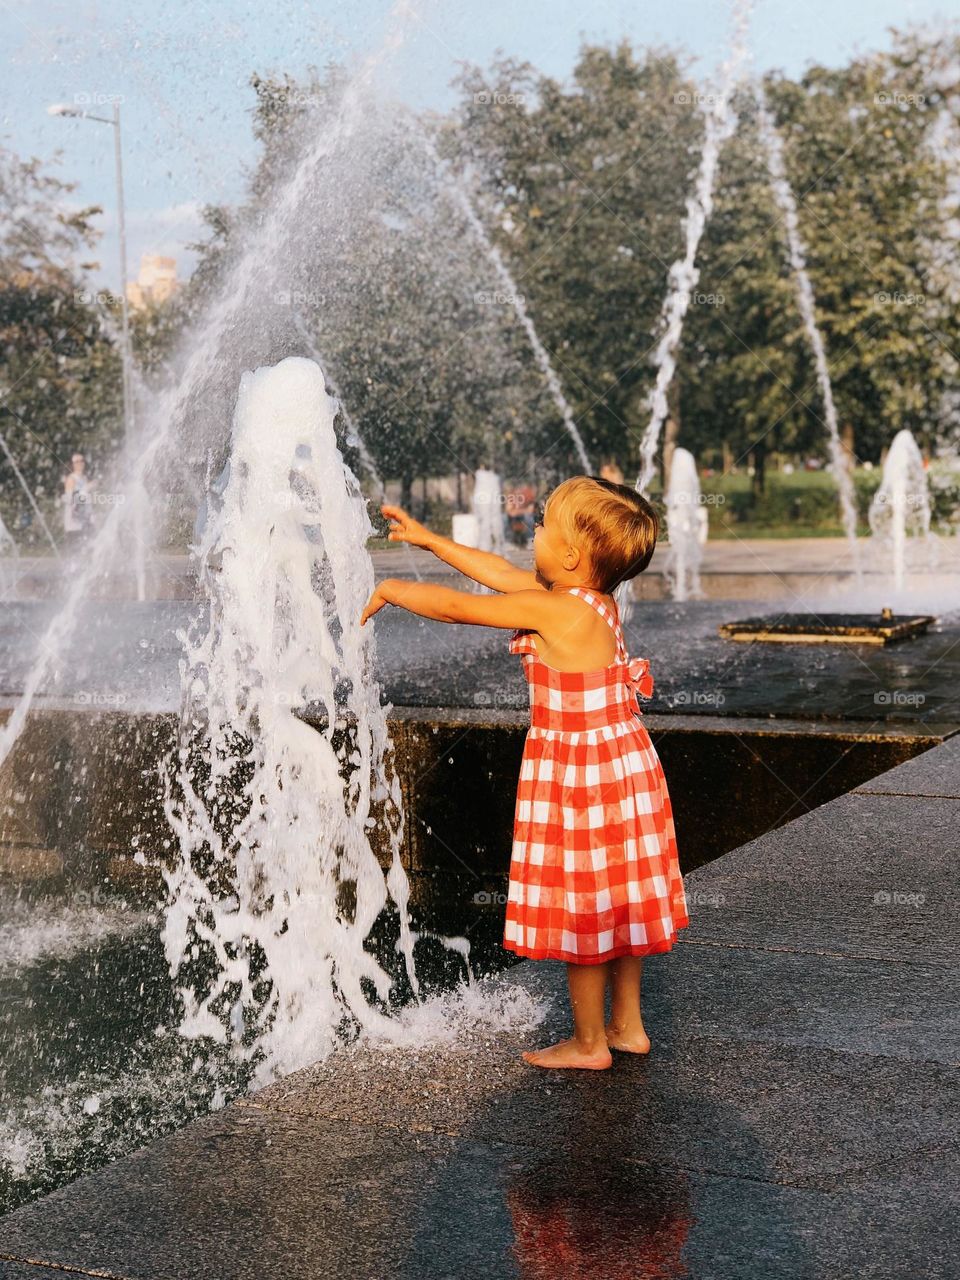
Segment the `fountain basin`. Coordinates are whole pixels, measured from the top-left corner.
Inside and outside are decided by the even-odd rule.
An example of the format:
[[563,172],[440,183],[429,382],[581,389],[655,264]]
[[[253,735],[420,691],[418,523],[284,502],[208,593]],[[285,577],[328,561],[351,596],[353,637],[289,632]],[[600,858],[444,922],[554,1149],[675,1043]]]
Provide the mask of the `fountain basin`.
[[773,618],[753,618],[721,624],[718,631],[723,638],[738,641],[755,641],[781,643],[849,643],[886,645],[921,635],[938,619],[932,615],[894,615],[887,609],[879,615],[832,614],[787,614]]
[[[733,611],[729,603],[644,601],[624,627],[629,653],[650,658],[655,684],[653,698],[643,708],[649,714],[685,714],[885,723],[904,721],[951,722],[960,719],[960,616],[948,614],[908,646],[870,646],[868,663],[859,645],[728,644],[717,632]],[[54,681],[40,691],[37,709],[176,713],[180,705],[178,664],[182,651],[176,633],[196,616],[199,606],[177,601],[118,604],[107,610],[94,600],[84,606],[78,632]],[[488,628],[460,628],[414,618],[400,610],[385,610],[374,619],[377,638],[377,673],[385,699],[396,706],[485,709],[525,712],[528,699],[519,661],[507,653],[507,634]],[[27,676],[34,639],[47,626],[52,605],[36,602],[9,604],[0,617],[0,709],[13,704]],[[770,624],[777,622],[790,607],[787,603],[765,607]],[[42,769],[30,788],[43,792],[45,783]]]
[[[171,713],[148,714],[50,709],[34,713],[0,775],[0,878],[25,883],[58,881],[89,889],[102,882],[119,892],[160,883],[154,869],[173,839],[163,813],[161,776],[177,735],[177,718]],[[960,729],[960,722],[876,724],[688,715],[648,715],[643,720],[661,757],[673,798],[684,873],[794,818],[943,741]],[[442,872],[465,872],[477,882],[507,874],[517,777],[527,721],[526,712],[485,708],[401,707],[389,712],[388,726],[406,814],[401,859],[415,882]],[[29,786],[41,766],[46,772],[47,790]],[[389,850],[385,844],[376,851],[386,866]]]

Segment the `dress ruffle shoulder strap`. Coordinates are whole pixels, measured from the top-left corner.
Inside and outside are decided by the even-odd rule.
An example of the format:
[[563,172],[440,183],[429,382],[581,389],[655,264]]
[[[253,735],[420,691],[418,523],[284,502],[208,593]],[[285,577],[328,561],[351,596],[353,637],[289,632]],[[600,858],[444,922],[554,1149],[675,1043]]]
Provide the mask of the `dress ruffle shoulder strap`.
[[626,652],[621,625],[617,611],[612,611],[598,596],[588,589],[580,588],[570,588],[568,594],[573,594],[589,603],[608,623],[614,631],[617,644],[616,661],[626,661]]
[[571,594],[575,594],[592,605],[614,629],[617,642],[617,662],[623,666],[626,679],[633,687],[635,693],[646,700],[653,695],[654,683],[649,668],[649,660],[645,658],[629,658],[626,648],[618,609],[611,610],[602,600],[591,591],[580,588],[571,588]]
[[534,640],[534,632],[527,630],[518,630],[513,633],[509,643],[509,653],[521,655],[528,654],[537,656]]
[[[630,658],[627,653],[618,609],[612,611],[594,592],[581,588],[570,588],[568,592],[582,598],[600,613],[614,630],[617,643],[617,653],[615,662],[623,668],[624,675],[639,696],[646,699],[652,696],[654,685],[649,669],[649,661],[644,658]],[[518,630],[513,632],[509,644],[509,650],[511,654],[539,657],[534,640],[535,633],[531,630]]]

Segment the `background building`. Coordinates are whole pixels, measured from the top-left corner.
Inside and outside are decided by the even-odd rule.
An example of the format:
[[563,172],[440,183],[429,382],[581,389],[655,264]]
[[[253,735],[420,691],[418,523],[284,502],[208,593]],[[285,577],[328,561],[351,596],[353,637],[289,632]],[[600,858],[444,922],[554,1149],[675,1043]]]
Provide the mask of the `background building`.
[[175,258],[145,253],[141,258],[141,263],[137,282],[127,282],[127,300],[131,306],[138,309],[164,302],[174,293],[178,286]]

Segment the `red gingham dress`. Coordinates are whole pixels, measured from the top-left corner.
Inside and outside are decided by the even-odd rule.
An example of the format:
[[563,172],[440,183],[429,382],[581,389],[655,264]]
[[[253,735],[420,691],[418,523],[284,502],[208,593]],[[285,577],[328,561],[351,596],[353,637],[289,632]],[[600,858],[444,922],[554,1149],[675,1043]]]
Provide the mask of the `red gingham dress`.
[[586,672],[561,672],[545,664],[537,654],[532,631],[515,631],[509,650],[522,656],[530,696],[531,724],[525,743],[518,787],[503,946],[522,956],[584,964],[600,963],[625,954],[641,956],[669,950],[689,922],[678,858],[671,804],[661,764],[640,717],[636,694],[649,697],[654,689],[647,659],[628,659],[618,615],[596,594],[584,588],[569,588],[603,616],[617,634],[617,657],[609,667]]

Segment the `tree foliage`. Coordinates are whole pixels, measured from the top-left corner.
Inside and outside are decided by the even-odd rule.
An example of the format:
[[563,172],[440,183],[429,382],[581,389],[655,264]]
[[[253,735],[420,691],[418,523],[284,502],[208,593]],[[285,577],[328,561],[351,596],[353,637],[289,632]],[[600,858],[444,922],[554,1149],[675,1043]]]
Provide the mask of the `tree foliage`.
[[[73,188],[49,172],[36,159],[24,160],[0,146],[0,432],[37,500],[51,512],[74,450],[82,447],[96,464],[107,458],[119,443],[121,385],[119,359],[107,325],[118,304],[115,297],[97,291],[90,281],[96,263],[87,258],[97,239],[91,221],[98,208],[71,209],[66,205]],[[29,527],[33,512],[5,456],[0,456],[0,505],[5,523],[15,532]]]
[[[407,497],[416,477],[491,465],[516,478],[551,480],[578,468],[576,455],[500,276],[461,206],[465,192],[524,299],[593,459],[614,457],[633,475],[655,371],[652,362],[671,265],[683,253],[684,219],[703,143],[703,116],[688,69],[676,51],[586,45],[565,84],[509,57],[461,72],[457,107],[441,117],[372,104],[343,149],[322,150],[351,108],[345,71],[330,65],[297,84],[288,76],[254,77],[251,122],[260,150],[241,207],[206,209],[208,230],[192,280],[172,301],[134,317],[135,348],[147,383],[178,377],[185,339],[278,201],[296,196],[297,212],[257,299],[214,390],[222,401],[236,373],[229,360],[258,361],[296,351],[320,358],[383,477],[401,477]],[[957,433],[960,275],[956,231],[960,42],[895,32],[890,52],[860,56],[842,68],[811,67],[799,80],[769,74],[762,88],[782,140],[841,424],[859,459],[876,461],[896,429],[910,427],[928,450]],[[761,476],[766,454],[825,454],[824,410],[757,125],[756,87],[743,85],[737,97],[738,128],[720,157],[715,206],[698,250],[699,281],[685,323],[671,403],[681,442],[702,458],[753,461]],[[0,197],[7,211],[0,248],[3,425],[28,461],[32,482],[49,492],[70,448],[106,448],[116,435],[119,378],[115,351],[100,320],[111,309],[89,301],[82,252],[93,244],[89,210],[64,212],[69,189],[38,166],[1,153]],[[210,419],[209,395],[195,412]]]

